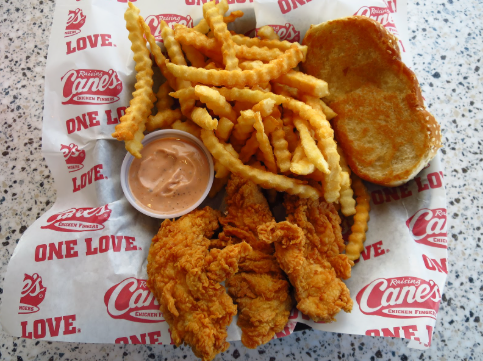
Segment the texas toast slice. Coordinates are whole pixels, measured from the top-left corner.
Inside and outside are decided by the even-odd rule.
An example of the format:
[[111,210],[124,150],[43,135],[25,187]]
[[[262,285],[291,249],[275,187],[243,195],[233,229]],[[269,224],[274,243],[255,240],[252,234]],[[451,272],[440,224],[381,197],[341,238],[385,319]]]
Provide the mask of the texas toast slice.
[[432,115],[425,109],[419,85],[415,75],[402,61],[396,38],[377,22],[364,16],[353,16],[327,22],[314,26],[306,33],[303,44],[308,46],[307,60],[301,65],[303,71],[328,82],[330,94],[325,100],[338,115],[331,121],[337,140],[346,154],[349,166],[360,177],[368,181],[386,186],[397,186],[406,182],[415,176],[435,155],[441,144],[440,126]]

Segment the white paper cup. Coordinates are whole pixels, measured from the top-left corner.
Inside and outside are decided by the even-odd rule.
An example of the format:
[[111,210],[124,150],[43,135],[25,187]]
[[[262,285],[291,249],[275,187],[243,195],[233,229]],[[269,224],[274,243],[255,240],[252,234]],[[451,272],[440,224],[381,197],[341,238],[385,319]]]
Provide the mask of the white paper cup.
[[150,133],[142,140],[143,147],[156,140],[164,138],[176,138],[186,140],[195,144],[204,152],[209,164],[210,177],[206,188],[203,194],[197,202],[188,208],[176,213],[170,213],[164,214],[151,211],[137,202],[131,191],[128,180],[128,173],[134,158],[129,152],[126,155],[122,164],[121,171],[121,186],[126,198],[131,204],[135,208],[140,212],[151,217],[160,219],[175,218],[184,215],[197,208],[206,198],[211,188],[214,178],[214,166],[211,154],[200,140],[194,136],[186,132],[172,129],[168,129],[164,130],[160,130]]

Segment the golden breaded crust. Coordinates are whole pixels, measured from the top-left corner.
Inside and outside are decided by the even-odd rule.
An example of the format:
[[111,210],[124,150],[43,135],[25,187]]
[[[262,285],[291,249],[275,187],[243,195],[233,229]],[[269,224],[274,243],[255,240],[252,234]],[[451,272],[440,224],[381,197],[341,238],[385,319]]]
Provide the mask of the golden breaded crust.
[[434,156],[441,145],[441,134],[439,125],[435,119],[425,108],[418,82],[413,72],[402,62],[396,38],[377,22],[363,16],[352,16],[312,26],[305,36],[303,44],[308,46],[307,60],[301,65],[303,71],[328,82],[330,94],[324,99],[338,115],[331,121],[337,140],[347,156],[347,161],[352,170],[361,178],[371,182],[387,186],[396,186],[404,183],[416,175]]

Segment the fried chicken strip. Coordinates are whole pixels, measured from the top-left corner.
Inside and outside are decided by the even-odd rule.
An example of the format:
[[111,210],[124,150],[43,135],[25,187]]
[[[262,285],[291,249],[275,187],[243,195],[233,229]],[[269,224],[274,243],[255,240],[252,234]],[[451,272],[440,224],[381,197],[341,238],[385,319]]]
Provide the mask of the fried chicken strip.
[[220,212],[207,207],[201,210],[196,210],[182,217],[178,221],[164,220],[158,234],[153,238],[148,257],[148,287],[156,296],[165,319],[169,324],[173,341],[179,346],[183,342],[190,345],[195,355],[206,361],[212,360],[217,354],[228,349],[229,345],[226,341],[227,333],[226,328],[238,310],[220,282],[237,272],[239,262],[251,251],[251,247],[244,242],[224,248],[208,250],[210,243],[209,239],[219,227]]
[[273,220],[268,204],[259,187],[252,182],[232,174],[226,189],[227,216],[219,221],[225,226],[219,237],[219,241],[225,244],[237,244],[242,241],[246,242],[254,249],[239,264],[239,272],[227,279],[228,292],[238,306],[239,312],[237,325],[242,329],[241,341],[247,348],[254,348],[271,340],[276,333],[282,331],[287,323],[292,307],[292,301],[289,291],[289,285],[274,255],[274,246],[260,241],[257,235],[257,227],[262,224]]
[[307,200],[296,197],[286,197],[285,205],[288,216],[288,221],[278,223],[270,222],[258,227],[259,239],[269,244],[274,242],[278,262],[288,276],[291,283],[295,289],[295,295],[298,310],[310,317],[315,321],[330,322],[335,321],[335,316],[341,309],[347,312],[351,312],[353,303],[348,288],[338,277],[349,278],[352,262],[344,255],[339,253],[345,249],[340,230],[340,219],[333,205],[316,200]]

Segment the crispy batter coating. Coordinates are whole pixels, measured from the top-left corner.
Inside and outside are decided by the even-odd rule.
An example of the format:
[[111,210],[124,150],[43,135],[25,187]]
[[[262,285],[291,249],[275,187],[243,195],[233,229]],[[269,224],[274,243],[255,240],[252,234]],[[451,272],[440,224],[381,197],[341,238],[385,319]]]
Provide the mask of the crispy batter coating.
[[276,256],[281,267],[288,276],[296,292],[297,308],[315,321],[331,322],[335,320],[335,316],[341,309],[347,312],[351,311],[353,303],[348,288],[339,278],[349,279],[353,262],[348,259],[346,255],[340,253],[344,248],[340,226],[340,219],[337,212],[332,204],[313,200],[302,199],[292,196],[287,196],[284,204],[288,215],[288,221],[279,223],[269,222],[259,227],[258,232],[260,240],[270,243],[275,242]]
[[182,217],[178,221],[164,220],[158,234],[153,238],[148,257],[148,286],[157,298],[164,316],[170,327],[172,339],[178,347],[183,342],[190,345],[195,355],[206,361],[211,360],[219,353],[228,349],[229,345],[226,341],[227,333],[226,328],[238,310],[220,283],[238,270],[238,262],[246,256],[252,248],[244,242],[221,249],[208,250],[210,243],[209,239],[219,227],[218,219],[221,213],[207,207],[201,210],[196,210]]
[[233,174],[227,185],[226,191],[227,215],[219,221],[224,225],[224,232],[220,234],[219,240],[225,244],[232,244],[244,241],[248,243],[253,249],[239,265],[239,272],[228,278],[226,284],[230,295],[238,305],[239,315],[237,324],[242,330],[242,343],[249,348],[254,348],[271,340],[276,333],[282,331],[287,323],[292,306],[292,300],[289,293],[289,284],[285,278],[273,254],[274,250],[273,246],[259,241],[257,237],[257,227],[262,224],[273,220],[267,201],[256,184]]

